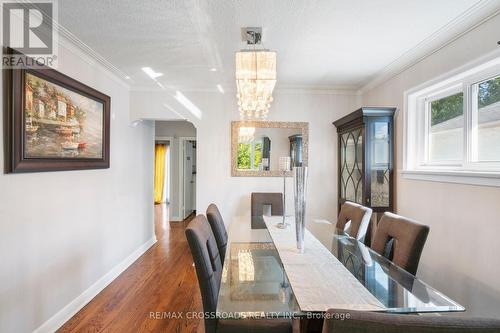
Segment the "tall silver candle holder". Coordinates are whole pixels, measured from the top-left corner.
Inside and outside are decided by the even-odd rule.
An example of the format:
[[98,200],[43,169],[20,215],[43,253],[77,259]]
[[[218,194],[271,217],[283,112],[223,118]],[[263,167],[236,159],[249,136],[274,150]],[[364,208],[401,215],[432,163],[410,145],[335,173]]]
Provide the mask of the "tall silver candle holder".
[[305,220],[306,206],[307,184],[307,179],[308,171],[307,167],[293,167],[294,181],[294,193],[295,215],[296,233],[297,247],[300,253],[304,253],[304,246]]
[[283,218],[282,222],[277,224],[278,227],[283,229],[289,226],[289,225],[286,221],[286,178],[287,172],[291,171],[290,170],[290,167],[291,161],[289,156],[282,156],[284,157],[279,157],[279,171],[282,173],[283,177]]

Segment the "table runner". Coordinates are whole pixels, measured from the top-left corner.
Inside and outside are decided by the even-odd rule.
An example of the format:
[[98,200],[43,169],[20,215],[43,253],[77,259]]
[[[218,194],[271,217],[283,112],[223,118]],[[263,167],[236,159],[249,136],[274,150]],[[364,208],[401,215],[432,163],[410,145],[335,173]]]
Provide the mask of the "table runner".
[[299,253],[296,246],[295,226],[294,217],[287,217],[287,222],[292,225],[284,230],[275,226],[282,221],[282,216],[267,216],[263,218],[281,259],[295,296],[302,311],[325,311],[330,308],[367,311],[383,311],[385,308],[343,265],[329,250],[306,229],[305,234],[305,253]]

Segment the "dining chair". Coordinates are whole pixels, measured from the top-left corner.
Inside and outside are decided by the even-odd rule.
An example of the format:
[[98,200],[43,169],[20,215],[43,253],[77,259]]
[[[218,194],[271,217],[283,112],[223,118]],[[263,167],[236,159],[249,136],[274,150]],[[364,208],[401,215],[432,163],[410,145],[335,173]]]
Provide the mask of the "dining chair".
[[342,206],[337,221],[336,228],[341,230],[345,232],[350,236],[355,238],[359,241],[363,243],[365,238],[372,214],[372,209],[368,208],[356,203],[346,201]]
[[326,312],[322,333],[487,333],[500,332],[500,320],[494,319],[471,318],[444,316],[429,316],[407,315],[371,312],[340,310],[331,309]]
[[282,193],[255,193],[255,192],[251,194],[251,229],[266,229],[265,223],[263,219],[263,210],[265,205],[271,205],[271,215],[283,215],[283,198]]
[[291,320],[263,319],[229,319],[219,320],[215,318],[216,309],[222,274],[222,265],[215,237],[207,220],[204,216],[200,214],[191,221],[186,228],[185,232],[194,262],[197,276],[202,298],[203,309],[205,317],[205,333],[228,333],[232,332],[245,333],[264,333],[269,332],[284,333],[288,333],[292,332],[292,327]]
[[421,254],[427,238],[430,229],[428,226],[420,224],[412,220],[386,211],[378,224],[371,247],[374,251],[382,255],[392,261],[397,265],[412,274],[416,275]]
[[217,206],[212,203],[207,207],[206,214],[207,218],[210,225],[216,241],[220,256],[222,264],[224,264],[224,262],[226,251],[228,237],[225,225],[223,219]]

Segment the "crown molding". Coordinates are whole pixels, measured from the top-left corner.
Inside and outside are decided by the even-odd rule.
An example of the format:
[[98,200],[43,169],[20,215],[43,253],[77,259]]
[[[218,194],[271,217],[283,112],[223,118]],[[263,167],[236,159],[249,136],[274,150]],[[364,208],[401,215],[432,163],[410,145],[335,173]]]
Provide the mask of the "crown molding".
[[[168,86],[161,87],[156,84],[149,85],[134,85],[131,87],[131,91],[144,92],[173,92],[177,91],[186,92],[191,92],[212,93],[216,93],[220,94],[216,87],[212,88],[188,88]],[[225,93],[233,91],[229,89]]]
[[367,81],[367,83],[361,83],[358,90],[361,95],[371,90],[384,83],[438,51],[462,36],[500,13],[500,2],[497,0],[481,0],[460,15],[415,46],[393,61]]
[[[356,86],[327,86],[287,85],[276,88],[274,92],[278,94],[303,94],[326,95],[359,95],[359,92]],[[135,85],[131,87],[131,91],[142,92],[174,92],[177,90],[188,93],[205,93],[228,94],[236,94],[236,90],[234,87],[228,88],[224,88],[225,92],[221,93],[216,87],[212,88],[189,88],[185,89],[181,88],[162,88],[156,85]]]
[[355,86],[329,86],[331,87],[325,86],[283,86],[285,87],[280,87],[274,90],[278,94],[301,94],[324,95],[358,95],[358,92]]
[[274,91],[279,94],[290,94],[288,93],[296,94],[307,93],[305,94],[332,95],[356,95],[358,90],[356,85],[298,85],[294,84],[290,85],[286,84],[278,84]]
[[75,48],[86,56],[93,61],[98,64],[106,70],[127,87],[130,89],[132,85],[133,81],[126,79],[127,74],[126,74],[86,44],[71,32],[63,26],[54,20],[53,23],[56,30],[58,34],[60,41],[64,43],[64,41],[68,42],[70,46]]
[[[52,18],[52,26],[56,33],[56,51],[61,46],[78,56],[91,65],[98,65],[104,69],[114,80],[130,90],[130,86],[134,82],[125,78],[127,75],[82,41],[57,21],[57,10],[56,12],[56,17]],[[19,4],[23,7],[27,5],[37,7],[37,3],[35,2],[24,0],[18,0]],[[46,35],[47,31],[44,30],[40,33]],[[26,7],[24,8],[31,9],[31,7]]]

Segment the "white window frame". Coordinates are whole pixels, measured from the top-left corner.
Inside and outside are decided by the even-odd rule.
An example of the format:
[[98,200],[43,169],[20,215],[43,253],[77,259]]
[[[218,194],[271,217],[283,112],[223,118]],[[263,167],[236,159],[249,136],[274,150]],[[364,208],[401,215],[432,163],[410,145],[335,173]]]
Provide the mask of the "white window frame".
[[[404,151],[403,174],[404,178],[493,186],[500,186],[500,161],[477,161],[477,102],[477,93],[476,88],[478,84],[500,75],[500,52],[495,52],[487,57],[476,62],[465,66],[443,76],[405,92],[404,129]],[[464,101],[463,159],[459,161],[430,161],[430,103],[434,101],[463,91]]]
[[[418,101],[420,110],[424,112],[421,123],[422,129],[421,128],[422,133],[419,133],[419,149],[421,149],[419,161],[422,168],[428,167],[430,168],[447,166],[450,167],[459,167],[462,165],[462,161],[431,161],[431,137],[430,133],[431,127],[431,103],[438,100],[460,93],[464,93],[463,84],[456,84],[439,90],[420,98],[422,100]],[[465,100],[465,93],[464,98]]]

